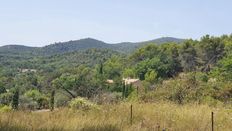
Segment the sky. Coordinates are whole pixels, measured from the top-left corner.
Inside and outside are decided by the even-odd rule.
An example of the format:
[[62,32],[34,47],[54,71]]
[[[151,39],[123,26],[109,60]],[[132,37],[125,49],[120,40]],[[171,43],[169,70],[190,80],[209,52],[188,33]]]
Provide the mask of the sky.
[[0,0],[0,46],[12,44],[17,44],[31,46],[42,46],[58,42],[80,39],[90,37],[110,43],[126,42],[124,41],[134,42],[150,40],[161,37],[167,37],[188,38],[199,39],[204,35],[208,34],[218,36],[232,33],[232,0]]

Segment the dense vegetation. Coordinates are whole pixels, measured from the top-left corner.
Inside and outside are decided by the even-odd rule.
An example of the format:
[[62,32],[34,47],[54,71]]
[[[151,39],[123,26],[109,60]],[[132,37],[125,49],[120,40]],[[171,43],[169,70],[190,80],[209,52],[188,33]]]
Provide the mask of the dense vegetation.
[[105,43],[105,42],[90,38],[83,39],[77,40],[73,40],[66,42],[57,42],[53,44],[42,47],[30,47],[18,45],[8,45],[0,47],[0,53],[1,55],[20,56],[49,56],[54,55],[67,53],[77,51],[81,51],[94,48],[97,49],[109,49],[123,53],[129,53],[138,48],[149,43],[153,43],[160,44],[168,42],[174,42],[178,43],[183,42],[183,39],[179,39],[170,37],[162,37],[164,38],[159,38],[157,39],[144,42],[137,42],[135,43],[129,42],[115,43],[117,44]]
[[[232,102],[232,35],[225,35],[217,37],[207,35],[198,40],[186,40],[180,43],[168,42],[161,44],[150,43],[127,54],[118,52],[110,49],[89,49],[81,51],[63,52],[57,55],[55,50],[50,50],[54,55],[45,56],[41,55],[37,56],[30,52],[21,54],[19,53],[0,53],[0,103],[3,110],[19,109],[22,110],[51,109],[68,106],[72,108],[83,110],[94,109],[99,110],[98,105],[126,102],[157,103],[161,102],[174,103],[182,105],[191,103],[200,104],[206,104],[213,107],[226,107],[231,108]],[[139,78],[142,84],[138,88],[124,83],[123,78]],[[179,127],[175,125],[176,129],[186,129],[186,127]],[[106,81],[113,80],[112,84]],[[226,130],[230,128],[224,125]],[[204,130],[205,126],[198,130]],[[68,48],[73,49],[73,47]]]

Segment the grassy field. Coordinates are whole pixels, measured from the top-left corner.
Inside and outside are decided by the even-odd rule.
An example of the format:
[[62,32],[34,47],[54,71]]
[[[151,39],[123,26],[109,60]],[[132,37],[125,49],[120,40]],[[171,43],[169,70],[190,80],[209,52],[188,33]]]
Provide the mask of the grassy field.
[[97,109],[85,111],[75,110],[75,111],[67,108],[61,109],[56,110],[52,112],[26,112],[21,111],[1,112],[0,115],[0,130],[5,131],[18,130],[16,131],[25,130],[31,131],[42,130],[75,130],[90,131],[94,130],[101,131],[117,131],[121,130],[136,131],[156,131],[161,130],[165,128],[168,131],[211,131],[211,112],[213,111],[215,114],[215,131],[231,131],[232,127],[232,110],[227,109],[222,107],[218,108],[212,108],[206,105],[199,105],[195,104],[183,105],[183,106],[165,102],[163,103],[133,103],[133,120],[131,126],[130,117],[130,107],[131,103],[123,103],[115,105],[102,105]]

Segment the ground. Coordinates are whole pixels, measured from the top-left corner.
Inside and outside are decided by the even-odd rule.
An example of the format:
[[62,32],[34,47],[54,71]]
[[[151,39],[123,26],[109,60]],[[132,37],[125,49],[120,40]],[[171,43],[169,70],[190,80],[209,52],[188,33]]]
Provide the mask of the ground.
[[[215,131],[230,131],[232,128],[232,110],[228,109],[224,107],[213,108],[206,105],[200,105],[194,104],[182,105],[172,104],[174,103],[161,102],[161,103],[123,103],[112,105],[100,105],[97,109],[87,110],[76,110],[65,108],[58,109],[52,112],[48,111],[36,112],[19,111],[9,112],[0,112],[0,129],[3,130],[48,130],[80,130],[93,131],[91,130],[106,131],[110,130],[113,131],[123,130],[134,131],[154,131],[158,130],[165,129],[169,131],[211,131],[211,112],[214,112],[214,125]],[[132,125],[131,122],[131,104],[132,104]]]

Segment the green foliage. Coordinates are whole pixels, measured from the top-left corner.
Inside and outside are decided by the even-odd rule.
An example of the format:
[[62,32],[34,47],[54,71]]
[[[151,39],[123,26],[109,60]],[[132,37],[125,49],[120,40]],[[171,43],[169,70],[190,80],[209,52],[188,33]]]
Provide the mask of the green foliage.
[[182,66],[184,70],[184,71],[191,72],[189,71],[194,71],[196,70],[197,62],[197,55],[195,47],[194,49],[193,41],[189,40],[190,41],[186,41],[182,46],[180,50]]
[[13,93],[12,102],[12,108],[16,110],[18,109],[19,101],[19,90],[20,89],[16,88]]
[[232,79],[232,55],[230,54],[229,54],[218,62],[217,67],[212,70],[211,73],[212,76],[221,80],[231,81]]
[[100,95],[97,95],[97,96],[93,98],[93,101],[98,104],[104,105],[105,104],[113,104],[120,103],[122,99],[122,93],[120,92],[106,92]]
[[[163,78],[172,77],[176,75],[182,70],[180,58],[179,60],[179,46],[173,43],[168,43],[160,46],[153,45],[149,45],[142,48],[136,52],[135,53],[135,54],[131,56],[133,60],[136,64],[135,68],[136,74],[140,79],[141,80],[145,80],[145,74],[151,70],[154,70],[157,74],[157,78]],[[138,58],[142,58],[140,59],[135,59],[135,57]]]
[[77,97],[70,91],[69,90],[73,88],[74,88],[77,83],[76,83],[77,81],[75,80],[77,80],[75,75],[73,75],[66,73],[67,74],[63,74],[58,78],[52,81],[52,83],[54,87],[59,89],[59,88],[63,89],[68,93],[74,98]]
[[131,68],[126,68],[123,72],[123,77],[126,78],[135,78],[136,74],[134,68],[133,69]]
[[113,83],[112,84],[108,84],[108,90],[112,92],[123,92],[124,83],[123,82],[122,78],[115,78],[114,80],[113,78]]
[[195,74],[196,76],[195,75],[196,79],[197,79],[203,82],[208,82],[209,78],[210,77],[206,74],[201,72],[199,72]]
[[123,69],[124,65],[124,62],[122,58],[115,56],[113,56],[113,57],[104,63],[104,71],[106,75],[106,77],[110,79],[114,79],[118,77],[121,77],[122,76],[122,72],[124,68]]
[[203,64],[214,64],[220,59],[224,56],[225,52],[224,51],[225,44],[223,43],[222,39],[221,39],[217,37],[210,37],[209,35],[205,35],[207,36],[202,37],[201,42],[199,44],[200,48],[201,58],[204,62]]
[[39,109],[48,107],[48,102],[49,104],[48,99],[48,97],[44,94],[43,94],[37,90],[30,90],[28,91],[24,94],[24,95],[29,98],[33,99],[32,100],[37,102],[38,106]]
[[9,106],[5,105],[1,106],[0,104],[0,112],[8,112],[12,110],[13,109]]
[[9,105],[11,103],[13,94],[12,92],[8,92],[0,94],[0,104],[5,105]]
[[31,98],[24,95],[22,95],[21,97],[20,95],[20,99],[19,103],[20,101],[19,109],[26,110],[35,110],[39,108],[38,105],[38,103],[34,100]]
[[[97,97],[101,99],[104,95],[111,98],[114,93],[121,94],[119,99],[124,98],[133,99],[129,97],[136,97],[132,86],[123,84],[123,78],[140,79],[142,84],[140,88],[142,93],[135,98],[146,101],[166,100],[173,101],[181,104],[191,102],[196,102],[201,103],[208,102],[213,104],[222,102],[225,103],[231,103],[231,89],[230,85],[232,78],[232,36],[224,35],[220,37],[214,37],[207,35],[198,40],[187,40],[181,43],[172,43],[173,39],[166,43],[160,42],[164,44],[153,44],[154,41],[142,43],[134,43],[133,48],[137,50],[130,54],[122,54],[116,51],[123,48],[125,51],[132,43],[123,43],[119,45],[108,45],[105,48],[105,43],[91,39],[86,39],[78,41],[72,41],[65,43],[59,43],[41,48],[31,48],[19,46],[0,47],[0,104],[4,105],[8,105],[12,104],[12,107],[17,108],[17,105],[24,107],[48,108],[50,102],[52,109],[54,104],[59,107],[67,105],[71,98],[75,98],[79,96],[93,99]],[[59,94],[54,95],[50,94],[53,89]],[[113,82],[107,84],[107,80],[112,80]],[[75,43],[88,43],[83,45]],[[96,47],[96,49],[91,49],[88,47]],[[15,89],[20,89],[20,94]],[[129,53],[131,48],[128,48]]]
[[153,84],[154,84],[155,81],[156,83],[157,79],[157,73],[153,70],[149,70],[145,75],[145,80],[150,83]]
[[57,92],[55,96],[55,107],[63,107],[68,106],[68,102],[72,99],[70,97],[62,93]]
[[131,84],[130,85],[126,85],[125,82],[123,82],[122,87],[122,98],[126,98],[131,94],[129,93],[133,92],[133,88]]
[[54,101],[55,97],[54,99],[55,95],[55,91],[54,89],[51,93],[50,100],[50,110],[53,111],[54,110],[54,106],[55,100]]
[[228,104],[232,102],[231,89],[231,83],[229,82],[225,82],[227,83],[213,81],[207,78],[207,81],[205,80],[207,76],[206,73],[197,72],[195,73],[183,73],[174,79],[166,80],[161,84],[158,84],[156,89],[155,91],[151,91],[146,94],[145,94],[140,98],[144,101],[155,101],[160,100],[165,101],[170,100],[175,102],[179,104],[193,103],[208,104],[214,106],[221,105],[223,102]]
[[97,105],[96,105],[93,103],[84,98],[78,97],[80,98],[76,98],[70,101],[69,106],[70,108],[75,109],[84,110],[97,109]]
[[0,94],[5,93],[7,92],[5,88],[1,82],[0,83]]

